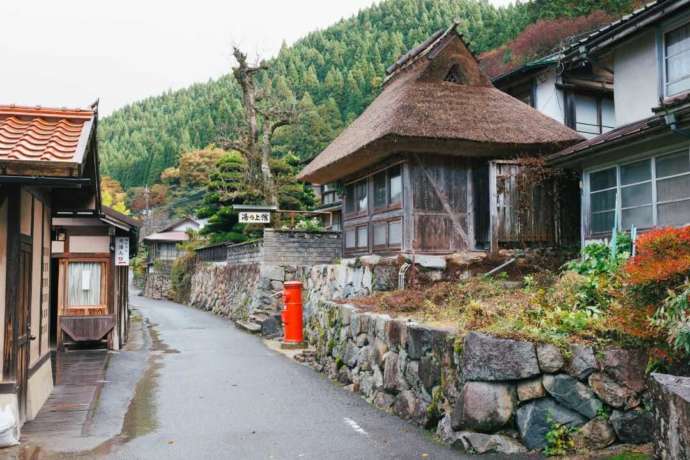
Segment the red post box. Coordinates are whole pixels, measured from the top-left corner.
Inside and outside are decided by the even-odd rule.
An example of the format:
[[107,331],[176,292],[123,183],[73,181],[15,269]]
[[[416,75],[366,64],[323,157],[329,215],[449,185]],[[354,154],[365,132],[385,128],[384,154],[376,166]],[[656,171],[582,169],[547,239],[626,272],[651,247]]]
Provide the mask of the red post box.
[[281,313],[284,331],[284,344],[293,345],[301,345],[303,342],[303,323],[302,292],[302,282],[296,281],[289,281],[284,283],[284,289],[283,293],[284,307]]

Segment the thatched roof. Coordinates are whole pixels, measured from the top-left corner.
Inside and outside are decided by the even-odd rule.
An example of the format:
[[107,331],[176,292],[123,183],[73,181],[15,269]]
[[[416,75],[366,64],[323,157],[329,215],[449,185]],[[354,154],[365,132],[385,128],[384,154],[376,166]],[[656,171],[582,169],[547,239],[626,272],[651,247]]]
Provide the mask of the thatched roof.
[[391,66],[382,92],[367,109],[300,173],[300,179],[316,183],[325,183],[333,181],[367,167],[394,153],[415,151],[423,153],[443,153],[467,156],[485,155],[500,156],[531,152],[551,153],[582,139],[577,133],[495,88],[481,71],[475,57],[468,49],[454,25],[443,33],[435,35]]

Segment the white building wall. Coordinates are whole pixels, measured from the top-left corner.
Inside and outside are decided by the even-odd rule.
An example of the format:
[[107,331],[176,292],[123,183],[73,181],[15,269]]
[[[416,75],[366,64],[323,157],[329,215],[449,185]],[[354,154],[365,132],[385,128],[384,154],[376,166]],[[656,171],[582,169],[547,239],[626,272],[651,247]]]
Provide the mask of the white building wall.
[[658,67],[656,41],[656,35],[654,30],[650,30],[617,47],[614,53],[614,99],[617,125],[620,126],[649,117],[653,114],[651,109],[659,105]]
[[542,113],[552,118],[561,123],[565,123],[564,115],[565,111],[565,106],[562,91],[556,87],[557,82],[560,78],[557,74],[555,69],[552,69],[537,76],[535,80],[536,87],[535,94],[535,108]]

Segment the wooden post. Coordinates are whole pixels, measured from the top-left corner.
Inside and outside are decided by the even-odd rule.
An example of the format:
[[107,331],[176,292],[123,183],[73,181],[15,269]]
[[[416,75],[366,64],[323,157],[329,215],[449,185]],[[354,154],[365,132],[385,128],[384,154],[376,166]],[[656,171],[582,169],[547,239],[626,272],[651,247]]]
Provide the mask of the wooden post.
[[498,252],[498,213],[497,190],[497,170],[496,163],[490,160],[489,165],[489,190],[490,198],[489,202],[490,218],[490,253],[495,256]]

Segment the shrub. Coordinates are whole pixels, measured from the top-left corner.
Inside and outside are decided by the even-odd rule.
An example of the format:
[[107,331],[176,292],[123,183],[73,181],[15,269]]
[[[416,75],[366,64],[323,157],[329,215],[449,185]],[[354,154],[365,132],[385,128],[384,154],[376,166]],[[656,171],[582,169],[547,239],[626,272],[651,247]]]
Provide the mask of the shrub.
[[633,258],[629,259],[625,267],[629,283],[634,286],[642,286],[654,283],[661,283],[667,285],[687,275],[690,270],[690,226],[681,228],[664,228],[651,231],[640,236],[637,241],[637,253]]
[[652,319],[652,324],[665,330],[667,334],[667,340],[669,344],[673,349],[686,355],[690,355],[690,283],[685,283],[678,293],[671,291],[668,296],[657,310]]
[[191,293],[191,283],[197,259],[196,253],[192,251],[187,251],[175,260],[171,269],[171,285],[174,301],[179,303],[186,304],[189,302]]

